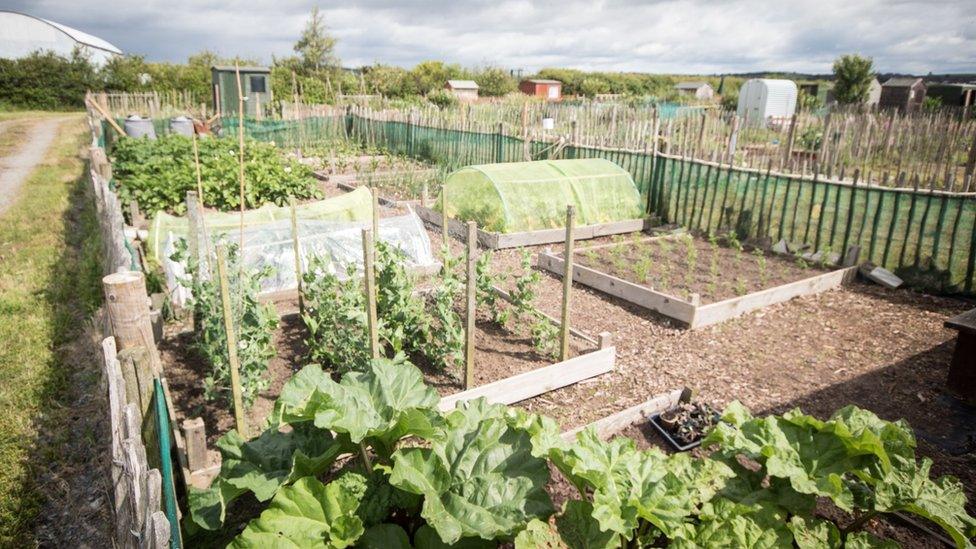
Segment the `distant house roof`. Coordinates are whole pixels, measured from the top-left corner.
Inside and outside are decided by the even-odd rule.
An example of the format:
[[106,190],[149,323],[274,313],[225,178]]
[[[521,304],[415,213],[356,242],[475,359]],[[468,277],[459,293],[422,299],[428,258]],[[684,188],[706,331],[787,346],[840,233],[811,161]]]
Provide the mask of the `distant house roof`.
[[911,77],[893,77],[881,84],[885,87],[911,87],[922,80],[921,78]]
[[[270,68],[259,66],[241,66],[239,69],[241,73],[270,73]],[[212,70],[236,72],[238,68],[232,65],[212,65]]]
[[705,86],[710,85],[705,82],[682,82],[676,85],[676,89],[691,90],[696,90]]
[[549,79],[526,79],[525,82],[529,82],[535,84],[562,84],[562,82],[557,80]]
[[476,90],[480,88],[477,83],[471,80],[448,80],[447,85],[451,88],[457,90]]

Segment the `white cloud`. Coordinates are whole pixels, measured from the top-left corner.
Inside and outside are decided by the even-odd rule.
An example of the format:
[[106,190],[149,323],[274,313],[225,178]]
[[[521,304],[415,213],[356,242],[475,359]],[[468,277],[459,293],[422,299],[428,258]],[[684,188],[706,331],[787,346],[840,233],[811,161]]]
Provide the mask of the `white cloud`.
[[[426,58],[471,65],[491,64],[531,70],[550,65],[586,69],[685,73],[737,72],[763,70],[829,71],[833,58],[852,51],[874,57],[878,70],[908,72],[976,72],[976,15],[970,0],[933,2],[922,0],[801,0],[774,2],[751,0],[628,1],[616,0],[581,1],[471,0],[429,2],[373,0],[354,2],[345,0],[318,3],[331,30],[339,39],[337,52],[347,67],[379,62],[410,66]],[[149,59],[178,61],[204,48],[270,61],[272,55],[288,55],[314,2],[300,1],[183,0],[131,2],[123,0],[0,0],[0,6],[27,12],[80,28],[113,42],[127,52],[145,54]]]

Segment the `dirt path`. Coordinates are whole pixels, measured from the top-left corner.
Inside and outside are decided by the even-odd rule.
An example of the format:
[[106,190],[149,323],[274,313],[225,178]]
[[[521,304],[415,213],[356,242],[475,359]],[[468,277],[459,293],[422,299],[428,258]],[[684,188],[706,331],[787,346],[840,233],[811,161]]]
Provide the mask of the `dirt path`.
[[58,128],[63,119],[42,119],[33,123],[25,140],[12,154],[0,159],[0,216],[17,200],[20,188],[36,166],[40,163],[56,136]]

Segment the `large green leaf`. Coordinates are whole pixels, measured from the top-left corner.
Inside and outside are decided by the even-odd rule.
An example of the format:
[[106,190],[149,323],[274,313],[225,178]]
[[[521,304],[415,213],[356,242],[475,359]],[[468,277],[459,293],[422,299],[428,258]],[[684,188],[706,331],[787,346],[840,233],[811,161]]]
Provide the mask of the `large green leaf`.
[[864,429],[855,435],[840,422],[824,422],[795,410],[780,416],[754,418],[740,405],[735,402],[723,416],[723,420],[709,433],[704,442],[706,446],[717,444],[721,447],[717,457],[723,457],[729,463],[741,455],[762,465],[769,476],[787,479],[795,492],[831,498],[838,507],[851,511],[854,506],[854,495],[844,477],[849,472],[867,467],[886,454],[880,440],[870,430]]
[[256,519],[251,521],[245,529],[230,545],[235,548],[303,548],[324,547],[340,549],[353,545],[364,533],[363,523],[357,513],[361,501],[367,490],[367,479],[355,473],[347,473],[326,486],[313,477],[306,477],[280,490],[266,510]]
[[896,457],[893,461],[893,469],[874,488],[874,510],[884,512],[907,512],[929,520],[937,524],[954,540],[958,547],[973,547],[969,539],[976,536],[976,520],[966,512],[966,498],[962,485],[953,477],[943,477],[933,481],[930,477],[931,460],[925,457],[919,465],[914,459]]
[[552,504],[544,489],[549,477],[546,462],[532,455],[532,446],[527,433],[509,427],[504,417],[504,407],[488,405],[484,398],[465,403],[446,416],[445,437],[433,440],[430,448],[409,448],[398,450],[394,455],[394,465],[390,482],[401,489],[424,496],[422,515],[445,543],[452,544],[463,537],[476,536],[487,540],[515,535],[533,517],[545,517],[552,513]]
[[346,434],[354,444],[367,440],[379,454],[388,456],[399,439],[412,435],[428,438],[438,435],[438,416],[435,411],[439,398],[436,392],[424,384],[423,376],[417,368],[399,357],[393,360],[384,358],[372,360],[366,372],[350,372],[344,375],[339,383],[334,382],[320,367],[313,365],[305,367],[285,385],[275,407],[273,422],[292,423],[311,421],[318,427]]
[[747,506],[720,498],[705,505],[700,517],[701,521],[696,528],[686,528],[686,534],[674,541],[672,547],[681,548],[700,547],[704,548],[719,547],[754,548],[779,548],[792,546],[793,536],[785,521],[786,513],[775,506],[761,505]]
[[841,537],[840,532],[834,524],[823,520],[793,516],[790,521],[789,526],[798,549],[837,549],[841,547]]
[[578,433],[575,441],[565,449],[554,449],[550,456],[557,468],[583,493],[590,489],[593,494],[594,515],[603,531],[611,531],[629,538],[636,527],[638,516],[636,507],[630,504],[631,498],[637,478],[632,473],[639,468],[642,460],[632,440],[624,438],[616,438],[610,441],[601,440],[594,429],[589,428]]
[[408,535],[400,526],[394,524],[385,523],[375,525],[366,530],[355,546],[360,549],[412,549]]
[[[418,528],[414,535],[414,545],[415,549],[495,549],[498,544],[492,541],[471,537],[463,538],[451,544],[447,544],[442,541],[436,530],[425,524]],[[534,522],[539,519],[533,519]]]
[[634,488],[628,503],[636,509],[639,517],[647,521],[669,538],[674,538],[702,504],[710,500],[724,486],[726,479],[733,474],[731,469],[722,462],[709,459],[697,459],[683,453],[666,456],[659,451],[653,450],[639,453],[641,459],[638,467],[632,470]]
[[272,498],[280,487],[306,476],[316,475],[328,469],[338,456],[350,449],[334,439],[329,431],[318,428],[310,424],[298,424],[286,432],[274,427],[267,430],[258,437],[246,442],[236,430],[231,430],[216,443],[222,455],[221,471],[207,491],[191,491],[190,498],[191,515],[195,523],[206,529],[217,529],[223,523],[227,508],[231,501],[249,491],[260,501],[266,501]]

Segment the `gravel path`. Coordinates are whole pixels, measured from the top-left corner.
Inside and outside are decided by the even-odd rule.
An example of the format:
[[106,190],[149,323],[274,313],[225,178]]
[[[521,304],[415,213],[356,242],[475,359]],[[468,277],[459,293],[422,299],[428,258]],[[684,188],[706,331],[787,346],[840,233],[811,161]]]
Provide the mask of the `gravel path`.
[[0,216],[16,201],[20,188],[43,158],[56,136],[61,119],[44,119],[36,121],[29,130],[28,136],[18,149],[10,155],[0,159]]

